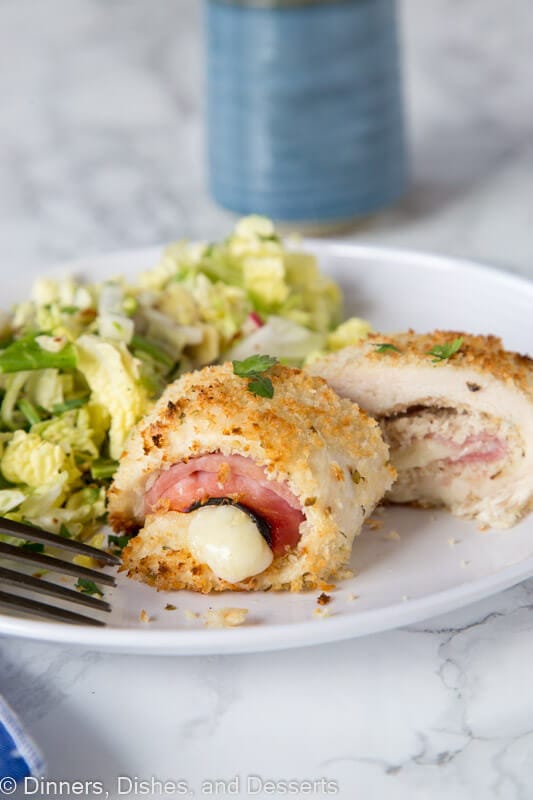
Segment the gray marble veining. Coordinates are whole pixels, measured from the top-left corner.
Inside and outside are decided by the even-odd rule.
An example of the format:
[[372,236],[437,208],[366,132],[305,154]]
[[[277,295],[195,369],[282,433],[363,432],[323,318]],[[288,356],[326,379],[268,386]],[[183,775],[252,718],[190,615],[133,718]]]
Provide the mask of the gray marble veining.
[[[533,793],[533,697],[530,674],[533,657],[533,580],[495,597],[428,623],[336,645],[269,654],[182,659],[108,655],[10,640],[0,640],[0,686],[44,748],[52,777],[103,779],[115,797],[117,775],[189,779],[197,789],[203,779],[253,774],[270,778],[327,776],[338,781],[342,798],[526,800]],[[183,236],[215,237],[226,233],[234,218],[210,203],[205,187],[202,110],[201,5],[193,0],[128,1],[60,0],[14,2],[0,1],[0,249],[3,279],[75,256],[152,244]],[[401,205],[360,226],[351,236],[362,241],[449,253],[483,260],[533,277],[533,59],[531,55],[533,9],[528,0],[463,0],[405,0],[401,7],[405,56],[405,83],[411,133],[413,186]]]

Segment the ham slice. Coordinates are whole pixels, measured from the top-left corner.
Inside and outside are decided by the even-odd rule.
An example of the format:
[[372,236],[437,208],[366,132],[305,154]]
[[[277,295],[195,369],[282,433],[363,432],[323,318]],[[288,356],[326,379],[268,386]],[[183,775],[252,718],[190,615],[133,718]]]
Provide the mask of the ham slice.
[[449,454],[446,460],[453,463],[485,463],[489,464],[504,458],[508,450],[507,444],[498,437],[483,432],[478,434],[468,436],[463,443],[458,443],[439,435],[424,438],[431,438],[435,441],[443,445],[449,450]]
[[153,513],[159,510],[187,511],[192,504],[214,497],[228,497],[250,508],[253,512],[267,520],[271,527],[273,554],[283,553],[287,548],[295,547],[300,537],[299,527],[304,520],[299,501],[285,484],[268,479],[264,469],[250,459],[240,455],[225,456],[219,453],[211,453],[175,464],[159,475],[145,497],[145,514]]

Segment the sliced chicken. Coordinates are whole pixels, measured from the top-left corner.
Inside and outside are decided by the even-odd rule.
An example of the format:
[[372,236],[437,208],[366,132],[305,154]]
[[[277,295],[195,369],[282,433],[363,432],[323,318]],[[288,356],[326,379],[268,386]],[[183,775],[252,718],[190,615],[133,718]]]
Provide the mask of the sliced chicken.
[[513,526],[533,508],[533,362],[529,357],[505,351],[500,340],[492,336],[475,336],[458,332],[438,331],[425,335],[409,332],[392,335],[373,334],[361,344],[347,347],[308,366],[309,373],[324,377],[336,392],[355,401],[378,420],[391,450],[391,458],[399,477],[387,496],[388,501],[429,506],[445,505],[457,516],[475,518],[484,525],[501,528]]

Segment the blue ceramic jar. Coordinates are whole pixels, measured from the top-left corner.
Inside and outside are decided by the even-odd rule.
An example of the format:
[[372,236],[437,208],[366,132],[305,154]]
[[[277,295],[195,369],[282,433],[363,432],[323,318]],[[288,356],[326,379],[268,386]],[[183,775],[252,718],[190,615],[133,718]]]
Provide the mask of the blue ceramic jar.
[[317,224],[338,223],[364,216],[390,204],[400,196],[406,185],[406,162],[395,0],[207,0],[208,152],[211,189],[216,202],[241,214],[261,213],[279,220]]

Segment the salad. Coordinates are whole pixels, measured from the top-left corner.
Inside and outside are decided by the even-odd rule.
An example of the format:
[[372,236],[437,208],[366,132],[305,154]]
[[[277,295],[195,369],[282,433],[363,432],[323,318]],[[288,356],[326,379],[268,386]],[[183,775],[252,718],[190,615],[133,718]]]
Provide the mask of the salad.
[[158,265],[138,276],[134,284],[121,277],[100,283],[39,278],[28,301],[22,302],[0,320],[0,516],[32,524],[65,536],[87,539],[95,546],[104,546],[104,535],[96,532],[106,519],[106,491],[130,431],[170,382],[184,372],[224,359],[242,359],[255,353],[268,353],[286,363],[300,365],[319,353],[340,348],[366,336],[371,326],[357,318],[341,323],[341,296],[338,286],[320,273],[314,256],[286,246],[267,218],[252,216],[240,220],[230,236],[219,244],[175,243],[166,248]]

